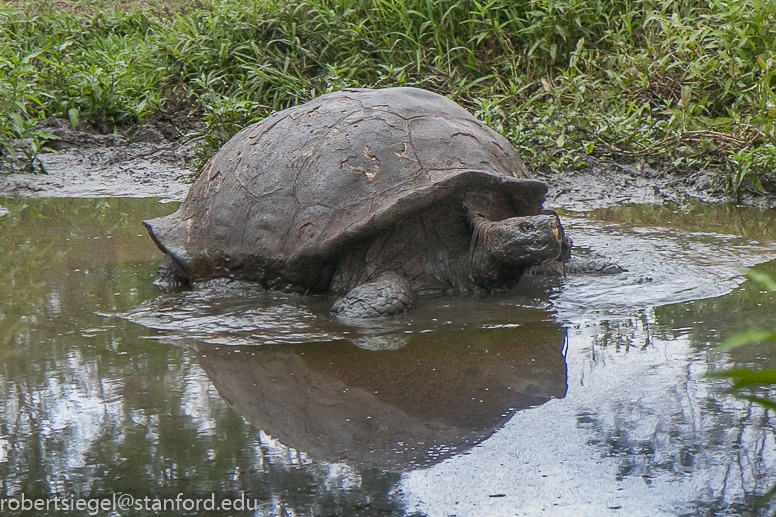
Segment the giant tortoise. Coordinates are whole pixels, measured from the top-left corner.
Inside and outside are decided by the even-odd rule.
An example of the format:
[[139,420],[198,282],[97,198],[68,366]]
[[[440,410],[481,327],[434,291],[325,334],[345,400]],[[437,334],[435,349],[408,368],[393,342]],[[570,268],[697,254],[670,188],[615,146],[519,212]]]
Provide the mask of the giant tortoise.
[[[451,100],[421,89],[403,87],[374,90],[346,89],[273,114],[236,134],[205,166],[178,210],[171,215],[144,222],[154,242],[166,254],[157,283],[182,284],[223,277],[257,282],[267,289],[306,293],[327,293],[338,298],[332,310],[341,317],[353,318],[402,313],[411,306],[417,294],[506,289],[513,287],[529,267],[568,260],[570,244],[555,213],[542,209],[547,188],[544,183],[529,179],[527,169],[508,141]],[[579,263],[575,268],[609,272],[618,271],[615,265]]]

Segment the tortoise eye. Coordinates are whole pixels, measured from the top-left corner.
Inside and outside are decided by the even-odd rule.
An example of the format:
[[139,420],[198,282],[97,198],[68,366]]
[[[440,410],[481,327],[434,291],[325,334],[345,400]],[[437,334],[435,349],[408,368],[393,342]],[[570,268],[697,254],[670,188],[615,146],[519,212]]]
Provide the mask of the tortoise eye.
[[535,226],[531,223],[526,221],[524,221],[519,224],[519,228],[521,231],[526,233],[535,230]]

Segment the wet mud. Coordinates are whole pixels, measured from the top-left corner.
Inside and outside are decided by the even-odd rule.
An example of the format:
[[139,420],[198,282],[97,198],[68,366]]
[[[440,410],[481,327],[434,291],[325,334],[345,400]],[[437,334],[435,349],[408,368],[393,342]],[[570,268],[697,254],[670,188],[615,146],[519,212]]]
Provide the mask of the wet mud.
[[124,134],[100,134],[86,127],[73,130],[69,121],[61,119],[48,119],[39,129],[60,137],[46,144],[56,152],[42,153],[39,157],[48,174],[0,174],[0,197],[13,198],[46,198],[159,197],[171,201],[180,201],[185,197],[195,172],[194,142],[181,135],[176,125],[159,123],[136,126]]
[[557,174],[535,174],[536,178],[544,181],[550,186],[545,206],[555,209],[562,208],[570,211],[581,212],[629,204],[646,204],[659,205],[667,202],[681,204],[696,202],[719,204],[726,203],[735,203],[764,209],[776,207],[776,194],[764,195],[744,190],[738,200],[724,191],[721,175],[708,171],[685,172],[669,166],[652,166],[645,164],[641,167],[609,161],[592,161],[586,169],[579,171],[564,171]]

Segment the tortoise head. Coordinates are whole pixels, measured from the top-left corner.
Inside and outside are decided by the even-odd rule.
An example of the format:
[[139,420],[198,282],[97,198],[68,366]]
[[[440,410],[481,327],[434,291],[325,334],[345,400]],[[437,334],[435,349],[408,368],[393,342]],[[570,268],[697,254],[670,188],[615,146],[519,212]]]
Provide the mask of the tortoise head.
[[486,229],[487,234],[484,245],[497,262],[512,266],[524,265],[528,266],[558,258],[561,252],[561,245],[564,236],[562,227],[557,216],[544,214],[532,216],[510,218],[496,222],[491,222]]
[[538,215],[514,217],[498,221],[491,221],[480,215],[472,215],[470,218],[475,231],[472,239],[471,258],[475,271],[479,271],[481,278],[488,284],[502,284],[505,280],[502,275],[516,275],[518,280],[523,270],[542,262],[558,259],[562,253],[565,235],[557,215],[550,213],[545,213]]

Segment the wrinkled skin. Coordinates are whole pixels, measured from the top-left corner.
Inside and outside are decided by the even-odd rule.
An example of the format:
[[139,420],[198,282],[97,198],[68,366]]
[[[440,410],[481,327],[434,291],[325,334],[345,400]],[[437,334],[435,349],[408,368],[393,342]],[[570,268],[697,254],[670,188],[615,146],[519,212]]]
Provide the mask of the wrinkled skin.
[[339,298],[332,310],[342,318],[359,318],[401,313],[411,307],[418,294],[504,289],[512,288],[530,266],[568,258],[569,243],[556,215],[542,209],[547,186],[528,178],[528,170],[507,141],[447,98],[415,88],[392,88],[383,90],[342,90],[275,114],[241,131],[206,165],[176,214],[144,222],[153,240],[172,262],[161,267],[159,284],[173,286],[223,277],[257,282],[265,288],[300,293],[328,293]]

